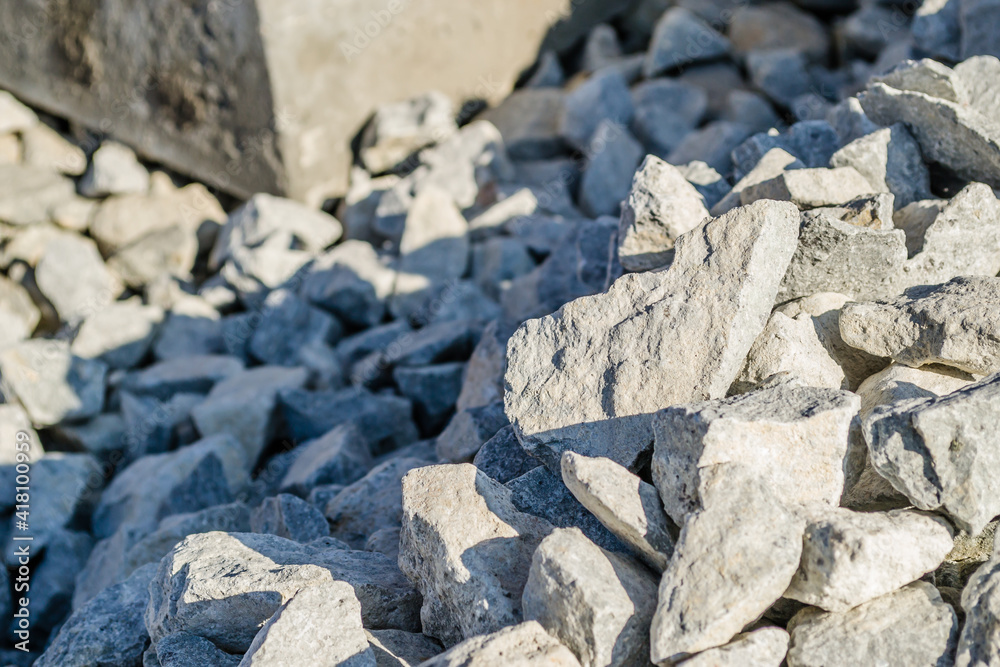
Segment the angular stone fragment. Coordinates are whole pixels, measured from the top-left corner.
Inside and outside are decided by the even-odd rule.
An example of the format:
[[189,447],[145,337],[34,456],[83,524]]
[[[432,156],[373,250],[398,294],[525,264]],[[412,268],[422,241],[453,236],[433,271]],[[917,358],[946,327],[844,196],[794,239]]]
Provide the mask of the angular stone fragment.
[[943,601],[937,590],[929,583],[918,581],[900,590],[878,598],[845,613],[824,612],[815,608],[802,609],[790,622],[791,642],[787,657],[789,667],[845,667],[862,664],[938,665],[949,664],[957,641],[958,625],[954,610]]
[[807,68],[807,59],[800,51],[790,48],[777,48],[779,49],[755,50],[747,55],[746,62],[749,76],[752,82],[778,104],[792,107],[797,99],[813,90],[814,84]]
[[992,558],[981,566],[972,576],[962,592],[961,604],[966,613],[965,625],[959,638],[958,651],[955,663],[957,667],[988,667],[1000,659],[1000,595],[1000,540],[995,540]]
[[393,378],[401,394],[413,402],[417,422],[425,433],[436,433],[447,421],[449,416],[453,413],[456,401],[461,390],[465,364],[459,362],[410,368],[400,366],[393,371]]
[[843,467],[851,426],[860,406],[860,398],[846,391],[793,386],[789,383],[778,383],[751,393],[720,400],[670,407],[658,413],[653,423],[656,443],[653,459],[653,476],[668,515],[680,524],[693,512],[705,505],[706,499],[699,494],[703,476],[724,463],[738,463],[767,483],[772,494],[790,506],[815,502],[836,506],[843,491],[844,480]]
[[[176,632],[161,639],[156,645],[147,650],[147,654],[154,654],[157,661],[153,666],[166,667],[238,667],[241,657],[228,654],[218,648],[208,640],[186,632]],[[147,667],[148,663],[144,662],[142,667]]]
[[349,484],[361,478],[371,468],[372,460],[368,442],[354,424],[346,424],[337,427],[319,438],[302,444],[296,450],[295,460],[284,475],[280,485],[281,490],[304,497],[315,487],[326,484]]
[[656,606],[656,580],[651,572],[632,560],[600,549],[575,528],[555,530],[543,540],[535,551],[522,598],[525,619],[538,621],[547,631],[572,650],[584,665],[603,666],[632,664],[646,660],[649,654],[649,625]]
[[36,267],[35,278],[39,289],[52,304],[63,322],[74,323],[112,303],[122,290],[122,285],[105,265],[94,243],[88,239],[64,236],[56,239],[47,244]]
[[503,484],[519,477],[541,465],[541,462],[527,454],[520,445],[512,426],[508,425],[501,429],[480,448],[473,461],[474,465],[490,477]]
[[1,91],[0,96],[0,129],[0,134],[22,132],[38,125],[38,117],[30,108],[23,104],[7,91]]
[[574,300],[552,315],[525,323],[508,342],[505,410],[527,451],[558,472],[561,452],[567,448],[588,455],[602,455],[633,469],[651,444],[650,415],[659,408],[681,401],[725,395],[755,337],[764,326],[795,243],[798,215],[793,205],[764,201],[703,223],[678,239],[672,268],[664,272],[625,275],[606,294]]
[[395,630],[366,630],[365,633],[376,660],[377,667],[415,667],[441,653],[441,646],[434,640],[422,634]]
[[403,478],[403,528],[400,538],[399,568],[414,582],[423,596],[421,619],[424,632],[441,640],[446,646],[520,622],[522,618],[521,596],[535,548],[553,528],[546,520],[517,511],[511,503],[509,490],[487,477],[470,464],[426,466],[412,471]]
[[702,197],[675,167],[654,156],[648,155],[633,178],[630,192],[622,207],[619,234],[618,256],[625,270],[638,271],[660,268],[669,264],[676,238],[696,226],[709,216]]
[[381,554],[330,548],[319,542],[305,545],[270,535],[213,532],[189,536],[161,561],[149,589],[151,597],[144,617],[153,642],[181,629],[208,639],[227,652],[246,653],[261,625],[275,614],[281,606],[301,590],[335,581],[349,583],[360,603],[362,620],[370,628],[392,627],[416,630],[419,596],[391,562]]
[[1000,371],[1000,320],[997,315],[1000,310],[1000,278],[976,277],[960,277],[941,285],[909,288],[901,297],[885,301],[847,304],[842,311],[840,325],[845,342],[874,355],[886,357],[913,367],[934,363],[943,364],[971,373],[984,375]]
[[995,474],[1000,448],[995,434],[1000,427],[1000,375],[993,375],[953,393],[934,398],[916,399],[876,408],[864,422],[864,432],[874,468],[897,489],[902,492],[920,509],[943,511],[951,517],[958,527],[973,535],[978,534],[988,522],[1000,513],[1000,478]]
[[895,207],[901,208],[912,202],[930,198],[929,172],[923,162],[919,147],[910,133],[903,124],[895,124],[888,128],[883,128],[851,142],[836,152],[831,158],[830,167],[854,167],[876,190],[891,192],[895,197]]
[[250,514],[250,529],[256,533],[271,534],[299,542],[306,543],[329,535],[329,527],[322,513],[313,506],[300,498],[287,494],[267,498]]
[[50,170],[18,165],[0,165],[0,221],[13,225],[31,225],[47,221],[55,208],[74,199],[75,189],[72,181]]
[[237,358],[220,354],[218,355],[194,355],[163,361],[126,375],[120,386],[131,393],[142,396],[150,396],[166,402],[175,394],[188,393],[207,394],[215,384],[231,376],[241,373],[244,369],[243,363]]
[[632,97],[635,108],[635,116],[631,127],[648,152],[663,157],[674,149],[688,133],[694,130],[705,114],[707,103],[706,93],[699,87],[670,78],[660,78],[641,83],[632,89]]
[[798,169],[784,172],[775,178],[746,187],[741,193],[741,203],[745,205],[761,199],[771,199],[781,201],[791,201],[803,209],[837,205],[877,191],[854,167],[838,167],[831,169]]
[[811,511],[804,537],[802,559],[799,569],[784,596],[834,612],[844,612],[868,601],[896,590],[935,569],[952,549],[952,531],[947,522],[936,516],[909,510],[899,510],[887,513],[865,513],[831,508]]
[[372,244],[355,240],[347,240],[316,259],[310,267],[310,272],[303,282],[300,293],[306,300],[333,313],[344,322],[360,327],[372,327],[381,322],[385,312],[384,300],[391,294],[396,273],[382,264]]
[[651,660],[659,665],[728,643],[742,628],[756,619],[781,596],[798,567],[802,546],[803,521],[786,508],[763,481],[734,464],[715,466],[702,488],[712,500],[706,508],[695,513],[683,527],[673,555],[660,583],[658,607],[651,628]]
[[479,118],[493,123],[503,136],[504,144],[511,158],[517,160],[532,160],[556,157],[565,150],[566,145],[559,133],[559,122],[564,106],[564,91],[553,88],[523,88],[512,93],[498,106],[483,113]]
[[494,436],[502,428],[509,424],[504,412],[503,405],[499,400],[486,406],[466,410],[456,414],[436,440],[435,450],[439,459],[448,462],[461,462],[474,457],[484,443]]
[[607,458],[589,458],[567,450],[561,457],[562,480],[577,500],[600,520],[603,525],[620,539],[640,558],[657,571],[662,572],[666,567],[674,546],[675,527],[665,513],[657,489]]
[[473,637],[421,664],[421,667],[488,667],[502,663],[528,667],[580,667],[580,663],[571,651],[546,632],[540,624],[534,621],[528,621],[489,634]]
[[701,160],[723,175],[729,175],[733,169],[732,152],[747,139],[751,132],[749,128],[741,123],[722,120],[709,122],[699,129],[691,132],[666,156],[666,160],[672,164],[682,164],[697,160]]
[[435,90],[402,102],[380,106],[362,135],[360,157],[369,172],[376,174],[390,170],[418,150],[446,138],[457,130],[451,100],[445,95]]
[[286,389],[279,392],[280,415],[286,433],[298,442],[321,437],[342,424],[352,422],[357,426],[376,454],[381,448],[393,449],[413,442],[418,439],[417,430],[411,419],[412,407],[409,401],[399,396],[371,393],[363,389],[353,387],[337,391],[320,391],[312,392],[301,389]]
[[730,49],[729,41],[690,11],[681,7],[676,7],[667,10],[656,23],[643,66],[643,73],[646,78],[652,78],[662,72],[700,61],[711,60],[726,55]]
[[460,278],[466,271],[469,255],[468,225],[448,193],[438,188],[425,188],[415,199],[406,217],[405,227],[399,245],[400,259],[398,266],[399,272],[420,275],[434,281],[441,281]]
[[112,368],[130,368],[138,365],[148,351],[163,319],[163,310],[156,306],[144,306],[137,299],[124,302],[116,302],[86,318],[80,327],[71,347],[74,354],[85,359],[98,359]]
[[71,176],[79,176],[83,174],[87,167],[86,155],[81,148],[67,140],[58,132],[47,125],[40,123],[21,132],[21,141],[23,148],[23,160],[25,164],[55,171]]
[[743,190],[749,187],[780,176],[784,171],[805,168],[805,164],[795,156],[780,147],[774,147],[769,149],[743,177],[739,179],[726,196],[711,208],[711,215],[719,216],[742,204],[741,199],[741,194]]
[[634,110],[626,81],[617,70],[607,69],[594,75],[566,95],[562,115],[560,119],[560,133],[573,146],[581,150],[586,150],[595,131],[602,121],[609,120],[623,127],[627,127],[633,118]]
[[590,217],[594,218],[604,215],[619,215],[621,203],[627,196],[632,176],[644,153],[643,148],[626,127],[609,120],[603,120],[596,128],[587,149],[588,161],[582,176],[579,199],[581,210]]
[[80,182],[79,189],[81,194],[88,197],[97,198],[115,194],[144,193],[149,189],[149,173],[138,161],[134,152],[125,145],[112,141],[106,141],[92,156],[90,165]]
[[279,667],[292,664],[310,664],[319,667],[376,667],[375,657],[369,646],[362,624],[361,606],[351,585],[342,581],[332,581],[302,589],[294,594],[261,628],[240,663],[241,667]]
[[728,644],[701,652],[684,661],[685,667],[779,667],[784,663],[789,641],[789,634],[781,628],[768,626],[750,632],[739,634]]
[[905,234],[900,230],[883,231],[844,221],[831,213],[837,209],[820,209],[803,212],[798,245],[777,297],[779,302],[812,295],[818,292],[837,292],[856,299],[875,298],[895,293],[895,284],[907,257]]
[[0,344],[4,347],[29,337],[33,333],[41,318],[39,310],[34,304],[28,291],[18,283],[3,276],[0,280]]
[[89,667],[93,665],[136,666],[141,664],[143,652],[148,644],[149,639],[143,620],[143,615],[150,597],[148,587],[156,572],[156,566],[151,564],[137,570],[125,581],[107,589],[71,615],[48,645],[44,653],[34,664],[40,667]]

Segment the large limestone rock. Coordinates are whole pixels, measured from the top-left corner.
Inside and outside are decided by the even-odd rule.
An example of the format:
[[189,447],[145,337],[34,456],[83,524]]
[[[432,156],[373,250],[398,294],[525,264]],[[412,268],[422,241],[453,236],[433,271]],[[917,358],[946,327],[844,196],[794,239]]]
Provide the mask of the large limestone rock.
[[1000,373],[945,396],[910,400],[876,408],[864,422],[864,433],[874,468],[898,490],[904,493],[919,509],[944,511],[953,519],[958,527],[973,535],[978,534],[1000,511],[1000,477],[996,474],[1000,461],[1000,443],[996,436],[1000,426]]
[[777,383],[755,392],[727,399],[669,407],[654,418],[655,447],[652,466],[654,480],[663,500],[667,514],[679,523],[706,503],[699,491],[703,476],[724,463],[738,463],[766,482],[774,495],[787,504],[823,503],[836,506],[843,491],[844,480],[843,467],[851,425],[860,406],[858,397],[846,391],[793,386],[789,383]]
[[649,656],[649,626],[656,607],[657,581],[651,572],[631,559],[605,551],[593,543],[577,528],[556,530],[542,541],[535,551],[522,599],[525,617],[539,622],[551,634],[572,650],[585,667],[600,667],[639,664]]
[[670,404],[723,397],[740,370],[744,357],[766,322],[785,271],[796,246],[798,211],[792,204],[762,201],[704,222],[676,240],[674,262],[667,271],[626,275],[616,281],[606,293],[575,300],[554,314],[524,323],[508,342],[505,406],[507,415],[526,449],[558,473],[560,452],[568,449],[588,455],[601,455],[634,469],[652,441],[651,413]]
[[779,667],[783,664],[790,638],[786,631],[777,627],[769,626],[739,635],[729,644],[699,653],[684,662],[685,667]]
[[943,601],[938,591],[929,583],[919,581],[891,594],[877,598],[846,613],[825,612],[811,607],[802,610],[790,621],[791,643],[787,658],[789,667],[851,667],[864,664],[906,665],[950,665],[958,634],[958,623],[953,609]]
[[166,3],[152,6],[138,0],[96,0],[82,4],[51,0],[30,4],[8,0],[0,2],[0,85],[33,104],[131,144],[142,155],[244,198],[256,192],[280,193],[317,206],[328,195],[345,193],[351,160],[350,142],[378,106],[437,89],[458,102],[467,98],[503,99],[520,73],[533,62],[548,31],[548,44],[561,49],[583,35],[588,27],[628,6],[624,0],[580,6],[568,0],[466,3],[455,0],[421,3],[364,0],[318,5],[310,0],[279,1]]
[[421,619],[424,633],[439,639],[447,646],[518,623],[522,620],[521,597],[535,548],[553,528],[546,520],[517,511],[511,501],[509,490],[468,464],[425,466],[411,471],[403,479],[403,525],[400,537],[399,566],[417,586],[423,596]]
[[421,664],[421,667],[491,667],[502,664],[523,667],[580,667],[580,663],[571,651],[546,632],[540,624],[533,620],[486,635],[473,637]]

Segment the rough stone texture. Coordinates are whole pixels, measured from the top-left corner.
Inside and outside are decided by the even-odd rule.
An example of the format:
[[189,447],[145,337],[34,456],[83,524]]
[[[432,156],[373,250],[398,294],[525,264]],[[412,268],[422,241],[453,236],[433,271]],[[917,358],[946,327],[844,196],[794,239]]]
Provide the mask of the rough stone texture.
[[730,49],[729,41],[696,16],[693,12],[681,7],[668,9],[660,18],[654,29],[643,66],[643,75],[651,79],[662,72],[700,61],[711,60],[726,55]]
[[80,327],[71,348],[76,356],[87,359],[98,359],[112,368],[130,368],[139,364],[148,352],[164,316],[163,310],[156,306],[145,306],[135,299],[124,302],[116,302],[86,318]]
[[249,649],[260,627],[300,590],[334,581],[350,583],[360,604],[364,624],[372,628],[416,629],[419,596],[389,560],[381,554],[326,547],[321,541],[308,545],[299,544],[276,536],[241,533],[209,532],[188,537],[160,562],[150,588],[150,600],[145,615],[146,626],[154,643],[173,632],[184,630],[208,639],[227,652],[244,653]]
[[47,243],[36,268],[35,277],[39,289],[52,304],[62,321],[74,323],[112,303],[122,290],[122,286],[118,280],[105,266],[95,244],[86,238],[64,236]]
[[375,656],[377,667],[415,667],[441,653],[441,646],[434,640],[421,634],[394,630],[381,630],[365,631],[370,646]]
[[704,506],[705,499],[698,494],[703,476],[723,463],[738,463],[767,483],[772,494],[789,505],[817,502],[837,506],[842,493],[844,482],[843,461],[847,451],[850,428],[860,406],[860,398],[846,391],[794,386],[790,383],[779,383],[754,392],[727,399],[671,407],[659,412],[653,422],[656,441],[653,459],[653,476],[668,515],[680,525],[689,514]]
[[346,422],[354,422],[376,452],[381,445],[391,449],[411,443],[419,437],[411,418],[412,407],[409,401],[398,396],[374,394],[353,386],[344,390],[311,392],[298,389],[283,390],[279,392],[280,415],[287,433],[298,442],[320,437]]
[[738,634],[729,644],[704,651],[693,656],[682,663],[687,667],[779,667],[783,665],[789,642],[789,635],[784,629],[768,626],[750,632]]
[[955,663],[957,667],[986,667],[1000,660],[1000,540],[996,540],[992,558],[981,566],[972,576],[962,592],[961,604],[966,613],[965,625],[959,638],[958,651]]
[[412,471],[403,478],[403,519],[400,540],[399,566],[424,595],[420,616],[424,633],[440,639],[446,646],[520,622],[522,618],[521,594],[528,575],[532,554],[539,543],[553,528],[546,520],[516,511],[510,500],[510,491],[468,464],[426,466]]
[[[408,212],[399,246],[400,257],[398,268],[401,273],[421,275],[434,282],[460,278],[466,271],[469,255],[468,225],[446,190],[428,186],[416,196]],[[398,283],[395,292],[400,292]]]
[[490,477],[503,484],[523,475],[541,465],[540,461],[528,455],[521,446],[512,427],[508,425],[502,428],[480,448],[473,461],[475,466]]
[[322,513],[312,505],[297,497],[289,494],[279,494],[278,496],[267,498],[250,514],[250,528],[254,533],[271,534],[304,543],[329,535],[329,527]]
[[580,663],[571,651],[547,633],[541,625],[534,621],[529,621],[491,633],[473,637],[423,663],[420,667],[489,667],[499,664],[516,665],[520,667],[580,667]]
[[936,568],[953,547],[952,530],[943,518],[910,510],[885,513],[862,513],[833,508],[812,510],[803,540],[803,549],[801,565],[784,596],[834,612],[844,612],[877,597],[893,592]]
[[622,207],[619,235],[618,256],[625,270],[638,271],[660,268],[670,263],[676,238],[709,217],[702,197],[692,184],[688,182],[677,168],[652,155],[647,155],[633,178],[630,192]]
[[323,310],[311,306],[288,290],[280,289],[269,292],[261,307],[259,321],[248,343],[247,350],[252,357],[261,363],[279,366],[290,366],[303,365],[303,350],[313,346],[322,346],[340,339],[342,329],[338,321]]
[[361,139],[360,158],[369,172],[376,174],[390,170],[418,150],[438,142],[454,133],[457,129],[454,119],[454,111],[450,98],[439,92],[433,91],[405,101],[380,106],[367,126]]
[[629,93],[628,84],[617,70],[607,69],[594,75],[566,95],[562,114],[559,121],[560,133],[574,147],[581,150],[586,150],[597,128],[603,121],[608,120],[622,127],[627,127],[634,115],[634,109]]
[[651,659],[658,665],[728,643],[748,623],[755,620],[782,595],[799,565],[804,521],[788,510],[763,482],[733,463],[715,467],[703,483],[704,497],[712,499],[707,507],[694,514],[683,527],[672,558],[660,582],[658,607],[651,628]]
[[239,664],[243,667],[283,666],[297,664],[309,664],[318,667],[376,667],[375,655],[369,647],[362,623],[361,606],[351,585],[342,581],[330,581],[325,583],[305,588],[294,594],[262,627]]
[[304,497],[316,486],[335,483],[346,485],[360,479],[372,466],[372,460],[368,442],[354,424],[346,424],[337,427],[319,438],[302,444],[296,450],[295,460],[284,475],[280,486],[282,490]]
[[[474,98],[503,99],[518,75],[533,61],[549,28],[548,45],[561,49],[583,35],[589,26],[619,11],[626,3],[616,2],[571,11],[568,0],[471,5],[448,1],[431,6],[373,5],[361,1],[338,7],[335,16],[304,2],[276,3],[263,0],[245,4],[154,8],[137,28],[132,4],[104,2],[67,9],[53,0],[39,5],[4,4],[3,61],[10,64],[0,76],[0,85],[36,105],[128,142],[147,157],[245,198],[256,192],[284,193],[317,206],[325,196],[346,193],[351,140],[377,106],[436,89],[456,100]],[[20,25],[36,26],[35,38],[23,40]],[[473,58],[451,58],[452,49],[476,54]],[[349,101],[331,95],[332,91],[352,91]],[[328,56],[316,57],[317,45],[327,45]],[[448,50],[427,48],[429,44],[449,44]],[[137,97],[142,103],[122,104]]]
[[240,657],[228,654],[218,648],[208,640],[186,632],[177,632],[162,638],[155,646],[148,649],[146,653],[154,653],[159,667],[237,667],[240,662]]
[[[943,164],[964,179],[986,183],[995,187],[1000,186],[1000,138],[995,122],[970,103],[963,90],[955,91],[951,84],[951,70],[933,61],[923,60],[918,62],[907,61],[889,75],[870,83],[859,99],[867,115],[875,122],[886,125],[902,122],[912,131],[926,159]],[[947,80],[948,84],[927,85],[930,80],[937,81]]]
[[632,89],[632,97],[635,108],[635,117],[632,123],[632,129],[647,151],[659,157],[663,157],[676,148],[687,134],[695,129],[704,116],[707,105],[707,95],[699,87],[669,78],[658,78],[641,83]]
[[143,616],[149,597],[149,585],[156,572],[156,566],[151,564],[137,570],[125,581],[107,589],[70,615],[47,647],[45,652],[34,664],[40,667],[89,667],[93,665],[105,665],[109,667],[135,667],[140,664],[149,639],[143,620]]
[[396,275],[392,270],[382,264],[375,249],[370,243],[349,239],[331,249],[315,260],[311,266],[309,274],[303,281],[300,293],[306,300],[335,314],[338,319],[358,327],[372,327],[381,322],[385,312],[384,300],[391,294]]
[[534,554],[522,597],[523,612],[526,619],[538,621],[551,634],[572,650],[584,666],[630,665],[644,661],[649,655],[649,625],[656,606],[656,580],[652,573],[634,561],[606,551],[591,542],[576,528],[556,529],[540,543]]
[[628,195],[633,172],[642,159],[645,152],[640,144],[625,127],[611,120],[604,120],[596,128],[587,149],[588,161],[581,180],[579,200],[582,211],[590,217],[595,218],[604,215],[617,216],[621,210],[621,203]]
[[782,172],[778,177],[745,187],[741,192],[740,199],[743,206],[761,199],[771,199],[781,201],[791,201],[802,209],[807,209],[842,204],[855,198],[865,196],[877,191],[854,167],[839,167],[831,169],[796,169]]
[[875,229],[841,219],[830,208],[803,212],[798,246],[783,281],[778,297],[779,303],[821,292],[838,292],[855,299],[876,298],[896,293],[895,282],[907,258],[905,235],[904,231]]
[[896,208],[901,208],[912,202],[931,198],[929,176],[916,141],[903,124],[895,124],[890,127],[881,129],[854,140],[837,151],[830,159],[830,167],[854,167],[877,191],[890,192],[894,195]]
[[508,425],[503,406],[500,400],[482,407],[469,409],[456,414],[436,440],[435,449],[439,459],[448,462],[460,462],[468,460],[475,456],[479,449],[502,428]]
[[81,194],[91,198],[98,198],[110,195],[145,193],[149,188],[149,173],[138,161],[133,151],[126,146],[113,141],[106,141],[91,157],[91,162],[78,187]]
[[994,375],[945,396],[912,400],[876,408],[864,422],[864,432],[874,468],[898,490],[904,493],[919,509],[943,511],[951,517],[958,527],[973,535],[979,533],[1000,511],[1000,480],[995,473],[1000,448],[995,435],[1000,426],[1000,375]]
[[791,643],[787,658],[789,667],[845,667],[862,664],[950,665],[958,634],[958,623],[953,609],[942,601],[941,596],[931,584],[920,581],[888,595],[877,598],[846,613],[824,612],[815,608],[807,608],[798,613],[789,624]]
[[947,365],[971,373],[984,375],[1000,371],[1000,320],[997,316],[1000,305],[1000,278],[960,277],[941,285],[909,288],[901,297],[886,301],[850,304],[845,306],[841,315],[841,333],[847,343],[877,356],[890,357],[895,361],[914,367],[934,363]]
[[650,413],[674,402],[725,395],[754,339],[764,326],[795,244],[798,213],[790,204],[762,202],[703,223],[678,239],[673,266],[665,272],[630,274],[617,280],[606,294],[574,300],[552,315],[525,323],[508,342],[505,409],[525,448],[557,472],[561,453],[566,448],[588,455],[603,455],[633,469],[651,443]]
[[676,528],[665,514],[657,489],[608,458],[591,458],[567,451],[562,454],[561,467],[563,481],[574,497],[596,517],[609,530],[620,539],[641,559],[658,572],[664,570],[673,551]]
[[719,216],[742,204],[741,198],[743,190],[749,187],[780,176],[784,171],[805,168],[805,164],[801,160],[782,148],[776,146],[767,150],[747,173],[735,183],[729,193],[717,203],[711,207],[711,215]]

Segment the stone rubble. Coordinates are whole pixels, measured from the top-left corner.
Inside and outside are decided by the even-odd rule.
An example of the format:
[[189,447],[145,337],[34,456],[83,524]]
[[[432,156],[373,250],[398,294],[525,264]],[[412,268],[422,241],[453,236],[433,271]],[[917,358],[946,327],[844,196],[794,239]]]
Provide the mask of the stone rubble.
[[[749,3],[642,0],[604,4],[577,43],[548,44],[514,91],[480,90],[492,106],[458,104],[442,91],[393,93],[356,138],[350,188],[319,208],[263,191],[234,198],[226,185],[167,171],[120,133],[98,136],[0,90],[0,437],[0,476],[7,490],[30,463],[30,521],[25,532],[14,493],[0,498],[1,665],[160,667],[271,665],[483,666],[510,665],[624,666],[989,665],[1000,663],[1000,554],[993,545],[1000,505],[1000,178],[1000,7],[992,0],[927,0],[920,6],[841,0]],[[32,535],[30,651],[15,649],[18,557],[21,532]],[[329,150],[318,136],[289,151],[297,159]],[[311,181],[336,178],[304,163]],[[232,146],[205,146],[223,159]]]

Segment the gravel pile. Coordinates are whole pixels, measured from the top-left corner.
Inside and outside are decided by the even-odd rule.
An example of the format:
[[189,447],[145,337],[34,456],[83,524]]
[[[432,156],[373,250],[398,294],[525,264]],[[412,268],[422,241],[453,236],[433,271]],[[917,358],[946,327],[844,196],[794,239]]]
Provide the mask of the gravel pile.
[[[129,147],[73,129],[0,91],[0,374],[3,384],[0,609],[6,623],[20,606],[18,537],[31,535],[29,653],[15,618],[0,642],[0,664],[44,667],[642,665],[780,667],[1000,665],[1000,294],[1000,9],[995,2],[930,0],[923,5],[835,0],[761,4],[645,0],[560,58],[548,52],[502,105],[475,114],[436,92],[379,109],[360,138],[350,192],[326,213],[267,193],[236,203],[139,160]],[[18,463],[30,462],[30,512],[25,529],[14,489]],[[31,436],[26,452],[14,449],[20,431]]]

